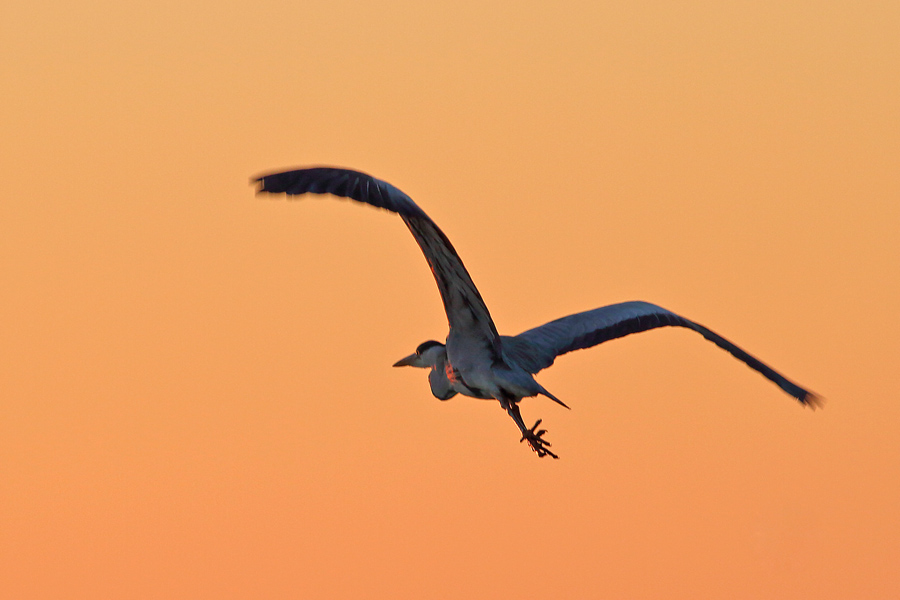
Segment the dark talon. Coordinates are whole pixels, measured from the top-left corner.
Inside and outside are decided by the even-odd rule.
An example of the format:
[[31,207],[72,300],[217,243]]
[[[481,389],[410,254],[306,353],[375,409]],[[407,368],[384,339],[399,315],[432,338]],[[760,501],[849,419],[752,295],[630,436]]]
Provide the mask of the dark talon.
[[524,431],[520,442],[527,441],[532,450],[537,453],[540,458],[549,455],[556,459],[560,458],[554,453],[548,449],[552,444],[541,437],[548,431],[546,430],[536,430],[542,421],[539,419],[532,427]]

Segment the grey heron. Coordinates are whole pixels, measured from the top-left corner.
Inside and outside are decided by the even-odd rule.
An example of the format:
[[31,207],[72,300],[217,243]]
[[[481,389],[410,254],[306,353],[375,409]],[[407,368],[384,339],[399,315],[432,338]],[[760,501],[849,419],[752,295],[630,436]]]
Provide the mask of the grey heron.
[[542,395],[567,408],[565,404],[535,380],[534,375],[553,364],[555,357],[631,334],[667,326],[682,327],[695,331],[766,377],[802,404],[814,408],[822,402],[819,397],[793,382],[731,342],[707,328],[658,306],[642,301],[623,302],[563,317],[514,336],[499,335],[485,303],[449,239],[412,199],[393,185],[358,171],[328,167],[313,167],[267,174],[254,178],[258,193],[300,195],[325,194],[347,198],[397,213],[408,227],[423,253],[436,281],[448,320],[449,330],[445,343],[429,340],[419,345],[415,352],[396,362],[394,366],[411,366],[430,370],[428,378],[433,396],[446,401],[457,394],[484,399],[495,399],[514,421],[524,441],[540,456],[558,458],[545,438],[540,419],[531,427],[526,426],[519,409],[522,398]]

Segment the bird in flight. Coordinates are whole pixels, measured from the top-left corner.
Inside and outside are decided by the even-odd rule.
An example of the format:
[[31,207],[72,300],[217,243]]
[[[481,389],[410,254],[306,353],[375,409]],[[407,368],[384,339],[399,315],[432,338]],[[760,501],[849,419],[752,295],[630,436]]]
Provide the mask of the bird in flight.
[[631,334],[667,326],[683,327],[695,331],[766,377],[802,404],[814,408],[820,405],[821,398],[793,382],[731,342],[705,327],[660,307],[643,301],[623,302],[563,317],[514,336],[499,335],[485,303],[449,239],[411,198],[393,185],[358,171],[328,167],[315,167],[273,173],[254,178],[258,193],[301,195],[312,193],[348,198],[396,213],[405,223],[423,252],[437,284],[448,320],[449,330],[445,343],[429,340],[419,345],[415,352],[396,362],[394,367],[407,366],[430,369],[429,382],[433,396],[446,401],[457,394],[484,399],[495,399],[516,423],[522,438],[539,457],[559,458],[550,448],[540,419],[531,427],[526,426],[519,409],[522,398],[542,395],[567,408],[565,404],[535,380],[534,375],[552,365],[557,356]]

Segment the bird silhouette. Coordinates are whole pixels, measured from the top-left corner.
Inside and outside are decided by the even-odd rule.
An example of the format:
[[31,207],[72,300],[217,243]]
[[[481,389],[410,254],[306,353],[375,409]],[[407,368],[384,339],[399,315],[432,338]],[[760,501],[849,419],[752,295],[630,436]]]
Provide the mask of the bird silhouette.
[[821,404],[821,398],[793,382],[731,342],[706,327],[653,304],[641,301],[623,302],[563,317],[514,336],[499,335],[485,303],[449,239],[410,197],[390,184],[358,171],[328,167],[313,167],[267,174],[254,178],[258,193],[299,195],[310,194],[329,194],[350,199],[397,213],[406,224],[422,251],[437,283],[449,324],[449,331],[445,343],[429,340],[419,345],[415,352],[396,362],[394,367],[409,366],[429,369],[429,382],[433,396],[446,401],[457,394],[484,399],[496,399],[518,427],[521,437],[539,457],[559,457],[552,450],[538,419],[532,427],[526,427],[519,408],[522,398],[542,395],[569,408],[534,379],[534,375],[553,364],[555,357],[631,334],[668,326],[681,327],[693,330],[760,373],[802,404],[814,408]]

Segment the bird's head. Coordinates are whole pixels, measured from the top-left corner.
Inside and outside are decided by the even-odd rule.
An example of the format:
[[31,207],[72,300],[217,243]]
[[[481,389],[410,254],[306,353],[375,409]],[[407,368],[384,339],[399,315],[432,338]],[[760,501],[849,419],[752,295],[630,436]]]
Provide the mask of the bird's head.
[[417,347],[416,352],[398,361],[393,365],[394,367],[411,366],[421,368],[431,368],[436,366],[441,359],[446,353],[445,345],[433,340],[429,340],[421,344]]

